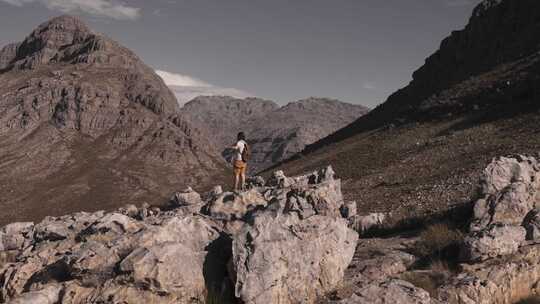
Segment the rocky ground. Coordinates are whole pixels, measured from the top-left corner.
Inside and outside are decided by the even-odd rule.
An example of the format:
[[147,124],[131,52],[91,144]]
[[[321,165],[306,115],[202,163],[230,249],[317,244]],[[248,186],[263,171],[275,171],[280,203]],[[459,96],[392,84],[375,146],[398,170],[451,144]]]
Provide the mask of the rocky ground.
[[357,215],[355,202],[343,201],[340,180],[335,178],[331,167],[291,179],[278,170],[266,183],[261,177],[250,179],[250,189],[239,193],[223,192],[219,186],[202,196],[191,189],[176,193],[166,208],[126,206],[114,212],[78,213],[60,217],[49,217],[38,223],[12,223],[0,229],[0,255],[2,259],[0,274],[0,301],[12,303],[297,303],[355,304],[381,303],[461,303],[510,304],[531,300],[539,292],[540,272],[540,216],[540,164],[534,157],[514,156],[495,159],[482,173],[472,218],[463,219],[468,227],[453,226],[449,218],[444,225],[436,218],[428,229],[405,231],[381,237],[385,219],[381,214]]

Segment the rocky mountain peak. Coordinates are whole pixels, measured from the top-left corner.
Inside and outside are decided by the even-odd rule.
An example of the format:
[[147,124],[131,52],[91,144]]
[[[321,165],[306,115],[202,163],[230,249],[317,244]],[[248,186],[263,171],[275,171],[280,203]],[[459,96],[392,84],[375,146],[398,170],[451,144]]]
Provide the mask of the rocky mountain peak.
[[503,0],[484,0],[479,4],[477,6],[473,12],[473,17],[478,17],[482,16],[482,14],[491,9],[497,6],[503,2]]
[[79,18],[65,15],[50,20],[40,25],[20,43],[11,44],[0,50],[0,72],[5,72],[11,70],[20,70],[35,69],[42,66],[58,63],[77,64],[91,64],[95,66],[134,68],[142,70],[146,69],[134,53],[109,38],[94,32]]

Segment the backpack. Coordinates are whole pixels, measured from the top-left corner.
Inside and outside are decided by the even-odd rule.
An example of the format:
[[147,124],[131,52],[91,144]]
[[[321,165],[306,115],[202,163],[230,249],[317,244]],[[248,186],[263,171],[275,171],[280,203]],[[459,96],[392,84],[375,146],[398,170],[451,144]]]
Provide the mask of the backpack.
[[246,143],[245,142],[244,148],[241,154],[242,160],[243,162],[247,163],[249,159],[251,156],[251,152],[248,144]]

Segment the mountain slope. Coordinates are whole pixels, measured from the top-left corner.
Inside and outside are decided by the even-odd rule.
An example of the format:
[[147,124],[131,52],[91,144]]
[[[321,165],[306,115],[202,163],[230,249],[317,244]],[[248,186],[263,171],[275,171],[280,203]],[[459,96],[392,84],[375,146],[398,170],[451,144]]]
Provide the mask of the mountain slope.
[[331,162],[344,180],[344,193],[357,201],[362,212],[390,212],[398,218],[410,218],[434,212],[442,212],[470,201],[474,195],[477,173],[495,156],[514,153],[537,153],[540,147],[538,101],[540,82],[540,3],[533,1],[482,1],[474,11],[469,23],[464,30],[455,32],[442,42],[440,50],[426,60],[426,64],[415,73],[411,83],[388,98],[386,102],[345,128],[310,146],[296,160],[280,165],[282,169],[294,174]]
[[210,97],[199,97],[186,104],[182,109],[182,113],[202,129],[206,129],[218,149],[224,150],[224,155],[227,156],[225,149],[234,143],[238,132],[245,132],[252,149],[252,158],[250,162],[250,171],[254,172],[264,169],[301,151],[305,146],[318,140],[328,135],[351,122],[368,111],[365,107],[322,98],[312,98],[290,103],[280,108],[275,102],[254,98],[239,99],[223,96],[214,96]]
[[3,210],[0,221],[28,220],[75,211],[117,207],[119,203],[158,203],[175,189],[187,184],[202,185],[223,168],[223,163],[202,134],[178,113],[178,106],[174,96],[159,77],[133,53],[112,40],[90,30],[77,17],[61,16],[41,25],[22,42],[6,46],[0,52],[0,166],[0,189],[4,194],[0,200]]

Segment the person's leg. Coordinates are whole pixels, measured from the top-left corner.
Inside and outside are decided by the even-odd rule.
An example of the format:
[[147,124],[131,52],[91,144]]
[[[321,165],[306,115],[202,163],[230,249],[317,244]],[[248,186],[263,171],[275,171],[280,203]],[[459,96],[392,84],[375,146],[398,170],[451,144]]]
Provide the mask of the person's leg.
[[233,191],[237,191],[240,177],[239,176],[240,174],[239,169],[236,163],[236,161],[233,165],[234,183],[233,187]]
[[234,184],[233,191],[237,191],[239,188],[238,189],[240,177],[239,174],[235,174],[234,180]]
[[245,190],[245,182],[246,178],[245,176],[245,172],[246,171],[242,172],[240,176],[241,180],[241,190]]

